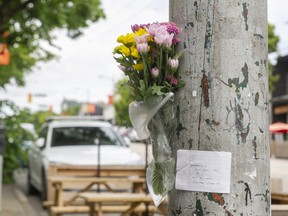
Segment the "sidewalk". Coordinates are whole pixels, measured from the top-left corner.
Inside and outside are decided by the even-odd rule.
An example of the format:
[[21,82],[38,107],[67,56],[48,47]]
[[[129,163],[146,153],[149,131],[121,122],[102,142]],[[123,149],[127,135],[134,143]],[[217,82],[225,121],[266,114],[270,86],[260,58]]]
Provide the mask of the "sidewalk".
[[14,184],[10,184],[6,185],[2,185],[2,209],[0,212],[0,216],[38,216],[38,215],[33,208],[26,195]]

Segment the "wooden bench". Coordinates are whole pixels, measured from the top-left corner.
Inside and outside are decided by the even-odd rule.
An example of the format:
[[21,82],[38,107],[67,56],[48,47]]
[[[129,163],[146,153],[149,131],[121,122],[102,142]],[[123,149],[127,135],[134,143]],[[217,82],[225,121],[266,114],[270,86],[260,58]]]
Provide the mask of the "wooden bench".
[[[91,208],[87,205],[83,206],[61,206],[63,207],[55,206],[51,207],[52,213],[53,211],[52,215],[57,215],[65,213],[85,213],[89,214],[90,209]],[[123,205],[125,204],[117,206],[113,205],[102,206],[102,212],[109,213],[116,213],[114,212],[120,213],[127,212],[130,207],[130,205]],[[142,213],[146,211],[146,205],[142,203],[134,209],[134,213]],[[154,212],[155,210],[155,206],[153,205],[149,205],[148,208],[148,212]],[[160,213],[158,212],[156,208],[156,212]],[[97,209],[94,210],[97,211]]]
[[[63,213],[67,213],[88,212],[89,208],[85,204],[81,198],[79,201],[79,196],[82,192],[86,192],[90,190],[94,185],[98,185],[98,188],[101,184],[104,187],[105,191],[114,192],[114,193],[119,192],[117,188],[113,188],[109,185],[112,183],[119,185],[124,184],[130,184],[130,192],[140,193],[144,193],[145,188],[146,186],[146,182],[145,178],[129,177],[131,178],[107,177],[70,177],[54,176],[48,178],[49,183],[55,188],[55,191],[53,200],[45,201],[44,205],[49,208],[51,215],[57,215]],[[71,188],[74,182],[83,186],[81,189],[68,192],[73,194],[68,200],[64,200],[65,187],[63,186],[66,184],[72,184],[70,186]],[[109,209],[105,210],[108,211]]]
[[[100,194],[94,193],[81,193],[79,196],[83,198],[86,202],[89,207],[89,216],[95,216],[96,211],[98,216],[103,216],[103,212],[109,212],[122,213],[123,216],[129,216],[133,212],[139,211],[140,206],[149,206],[150,212],[153,212],[157,209],[153,205],[152,197],[148,194],[140,193],[104,193]],[[162,207],[158,207],[157,210],[164,215],[168,215],[166,209]],[[130,207],[121,208],[121,205],[128,206]],[[108,205],[113,202],[113,205]]]
[[[145,178],[146,174],[146,170],[145,166],[138,165],[138,166],[133,165],[129,166],[111,166],[105,165],[101,166],[101,170],[99,171],[98,172],[97,167],[93,166],[85,166],[69,165],[65,165],[53,164],[53,163],[49,165],[48,175],[48,179],[51,177],[94,177],[98,176],[105,177],[121,177],[125,178],[130,177],[140,177]],[[52,185],[53,181],[48,181],[47,184],[48,188],[47,189],[47,198],[50,202],[54,200],[55,187]]]
[[288,194],[286,193],[273,193],[272,191],[271,196],[271,200],[273,204],[287,204],[288,202]]
[[274,204],[271,205],[272,216],[287,216],[288,214],[288,205]]

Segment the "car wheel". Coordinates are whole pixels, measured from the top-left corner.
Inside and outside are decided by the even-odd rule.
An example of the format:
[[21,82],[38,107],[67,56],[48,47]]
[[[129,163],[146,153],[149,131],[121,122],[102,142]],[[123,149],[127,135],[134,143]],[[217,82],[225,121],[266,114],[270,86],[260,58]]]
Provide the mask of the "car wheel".
[[47,183],[46,176],[44,170],[42,172],[42,188],[41,197],[42,201],[47,201]]
[[36,188],[32,185],[31,180],[31,172],[29,168],[28,167],[27,180],[27,191],[29,195],[36,195],[38,192]]

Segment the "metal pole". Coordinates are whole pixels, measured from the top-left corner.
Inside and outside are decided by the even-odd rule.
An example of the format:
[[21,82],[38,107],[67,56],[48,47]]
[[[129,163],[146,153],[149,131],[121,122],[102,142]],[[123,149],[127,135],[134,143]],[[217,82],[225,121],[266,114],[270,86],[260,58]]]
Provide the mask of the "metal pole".
[[3,168],[3,159],[5,151],[5,137],[6,131],[5,127],[0,120],[0,211],[2,211],[2,184]]
[[[145,167],[147,170],[148,164],[148,151],[149,139],[148,139],[146,140],[145,141]],[[146,203],[146,207],[145,216],[149,216],[149,205],[150,204]],[[147,194],[149,193],[148,189],[147,180],[146,182],[146,194]]]
[[[97,146],[97,177],[99,178],[101,175],[101,166],[100,161],[101,163],[100,154],[101,153],[100,150],[101,152],[100,141],[98,137],[95,141],[95,142]],[[97,192],[100,193],[100,185],[98,182],[97,187]]]
[[267,2],[263,0],[248,1],[244,0],[237,1],[233,0],[209,0],[205,1],[197,0],[170,0],[170,20],[176,23],[182,30],[180,37],[181,41],[179,47],[187,49],[180,63],[180,71],[181,79],[185,80],[186,86],[176,95],[177,117],[174,141],[177,145],[173,147],[173,156],[180,149],[200,151],[223,151],[232,153],[230,193],[199,192],[184,190],[173,190],[169,195],[169,215],[177,216],[192,215],[270,215],[270,154],[268,124],[269,126],[269,117],[267,55]]

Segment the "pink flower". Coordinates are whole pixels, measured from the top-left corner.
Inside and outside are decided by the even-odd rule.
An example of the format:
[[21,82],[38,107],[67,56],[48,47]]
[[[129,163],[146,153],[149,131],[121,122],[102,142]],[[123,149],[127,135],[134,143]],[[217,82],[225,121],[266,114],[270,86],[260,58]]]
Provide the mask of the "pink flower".
[[173,34],[169,34],[171,35],[167,36],[164,42],[164,46],[167,48],[171,48],[174,35]]
[[169,57],[168,61],[168,65],[173,69],[177,69],[179,65],[179,60],[178,59],[174,59],[170,57]]
[[136,44],[136,47],[139,53],[147,53],[148,51],[148,43],[139,43],[141,44]]
[[163,45],[167,48],[170,48],[172,45],[173,34],[169,35],[171,34],[165,33],[164,34],[161,32],[157,32],[154,38],[156,44],[160,45],[159,46]]
[[155,43],[160,46],[165,46],[166,48],[170,48],[172,45],[172,41],[174,37],[174,36],[173,32],[171,35],[167,30],[167,29],[165,25],[162,25],[158,23],[153,23],[155,24],[151,24],[148,28],[147,26],[146,29],[149,33],[154,39]]
[[[146,29],[153,38],[156,34],[156,32],[158,32],[160,27],[162,26],[158,23],[154,23],[148,26],[146,26]],[[166,27],[164,27],[165,32],[166,31]]]
[[180,42],[180,39],[179,38],[174,36],[174,38],[172,40],[172,44],[176,45],[176,44]]
[[178,84],[178,80],[172,75],[167,75],[167,80],[171,82],[173,85],[177,85]]
[[146,34],[141,36],[137,36],[133,37],[135,38],[135,41],[137,44],[146,43],[148,42],[148,34]]
[[153,68],[152,68],[151,72],[152,76],[156,78],[157,76],[158,78],[159,73],[159,69],[155,67]]

